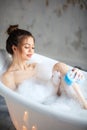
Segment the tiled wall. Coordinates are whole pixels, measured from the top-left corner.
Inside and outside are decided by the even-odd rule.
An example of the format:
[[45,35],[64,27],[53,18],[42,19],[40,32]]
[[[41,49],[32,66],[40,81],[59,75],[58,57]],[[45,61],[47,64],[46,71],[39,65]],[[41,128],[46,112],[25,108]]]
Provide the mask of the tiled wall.
[[5,43],[7,36],[5,32],[6,32],[6,30],[10,24],[19,24],[20,28],[23,28],[31,31],[35,37],[36,41],[36,52],[46,56],[54,58],[58,60],[63,61],[69,64],[82,66],[80,67],[87,69],[87,20],[87,10],[80,7],[79,6],[78,4],[74,5],[68,4],[70,5],[64,4],[67,0],[0,0],[0,48],[5,48]]

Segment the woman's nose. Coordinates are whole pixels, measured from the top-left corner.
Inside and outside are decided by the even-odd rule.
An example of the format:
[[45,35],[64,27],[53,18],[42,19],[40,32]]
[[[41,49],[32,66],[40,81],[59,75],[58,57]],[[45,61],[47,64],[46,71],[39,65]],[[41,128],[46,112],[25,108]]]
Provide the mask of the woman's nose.
[[33,51],[32,47],[29,47],[29,50],[27,51],[32,52]]

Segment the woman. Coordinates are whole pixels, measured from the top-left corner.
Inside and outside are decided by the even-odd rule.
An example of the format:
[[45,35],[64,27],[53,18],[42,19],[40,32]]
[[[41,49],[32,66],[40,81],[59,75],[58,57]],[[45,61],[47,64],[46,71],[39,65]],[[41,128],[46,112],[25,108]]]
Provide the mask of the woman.
[[[24,81],[32,78],[33,77],[37,77],[37,74],[36,69],[37,63],[28,64],[30,63],[26,62],[31,59],[32,55],[34,54],[35,44],[35,40],[33,36],[30,32],[18,28],[18,25],[13,25],[8,28],[7,32],[9,35],[9,36],[6,42],[6,49],[9,54],[11,54],[13,59],[11,63],[6,72],[2,75],[1,80],[6,86],[14,90],[16,90],[20,84]],[[53,70],[53,75],[55,71],[56,72],[60,72],[58,73],[56,78],[57,78],[56,83],[55,81],[55,75],[53,76],[52,74],[52,78],[50,80],[52,83],[53,84],[55,93],[58,93],[59,96],[60,92],[60,87],[64,88],[64,86],[66,86],[63,81],[63,76],[67,73],[69,69],[67,65],[63,63],[58,63],[54,65]],[[73,87],[76,93],[77,97],[82,104],[85,109],[87,109],[87,104],[77,84],[73,84]],[[79,73],[78,68],[71,72],[76,74],[75,78],[76,77],[80,77],[78,78],[80,79],[82,75],[83,74]],[[50,94],[52,95],[53,93],[51,92]]]
[[19,29],[18,30],[18,25],[14,25],[16,26],[10,26],[7,31],[9,35],[9,36],[6,42],[6,48],[8,53],[12,55],[13,60],[11,64],[5,73],[3,74],[2,79],[3,83],[8,87],[14,90],[15,90],[18,85],[24,80],[30,77],[34,76],[35,72],[34,70],[35,68],[35,63],[33,64],[27,64],[26,61],[30,59],[34,52],[34,38],[30,32]]

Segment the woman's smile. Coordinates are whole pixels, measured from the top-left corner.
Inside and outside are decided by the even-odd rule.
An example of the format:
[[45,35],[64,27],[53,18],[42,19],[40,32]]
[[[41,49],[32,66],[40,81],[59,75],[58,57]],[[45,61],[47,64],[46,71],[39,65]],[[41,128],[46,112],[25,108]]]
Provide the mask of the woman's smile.
[[32,54],[27,54],[27,57],[31,58],[32,56]]

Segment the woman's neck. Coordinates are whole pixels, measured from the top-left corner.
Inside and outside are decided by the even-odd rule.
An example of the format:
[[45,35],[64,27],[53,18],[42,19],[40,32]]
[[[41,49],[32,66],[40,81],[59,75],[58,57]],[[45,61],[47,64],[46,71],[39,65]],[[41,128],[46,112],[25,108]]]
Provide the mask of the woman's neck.
[[14,70],[26,70],[27,66],[26,61],[22,60],[21,58],[17,58],[13,57],[13,60],[11,66]]

